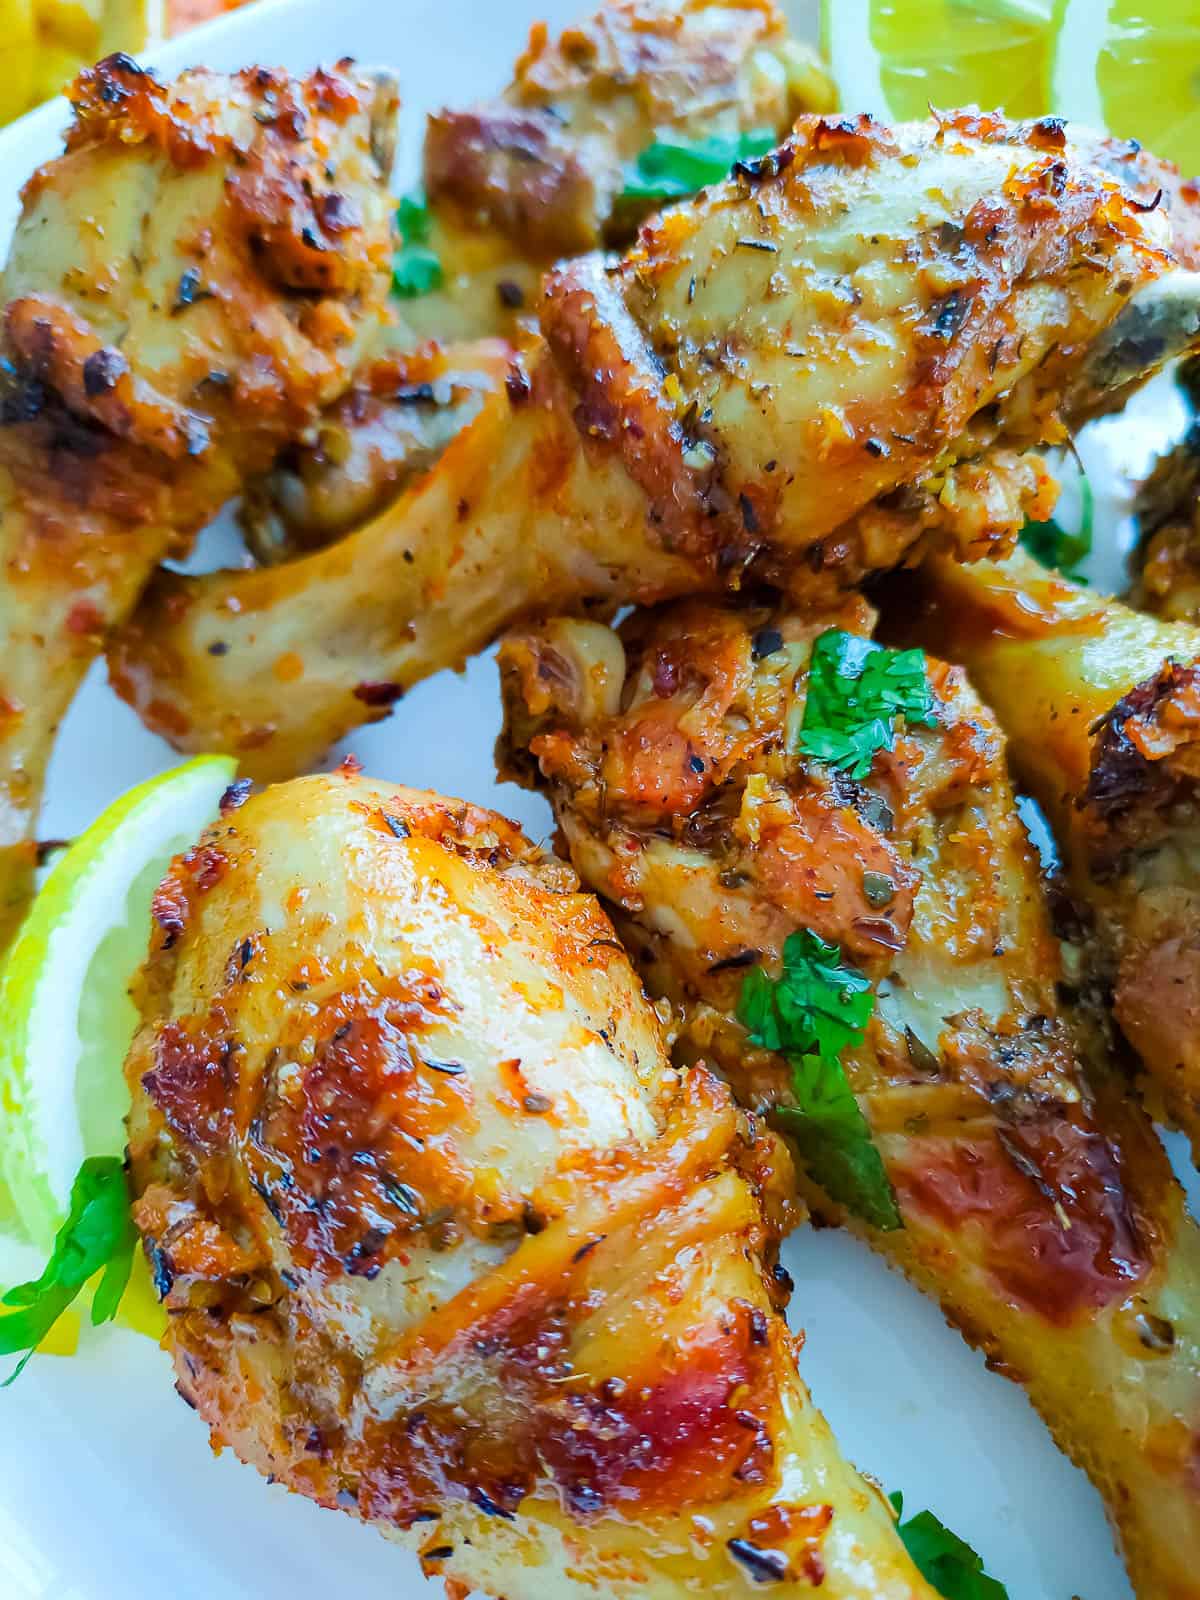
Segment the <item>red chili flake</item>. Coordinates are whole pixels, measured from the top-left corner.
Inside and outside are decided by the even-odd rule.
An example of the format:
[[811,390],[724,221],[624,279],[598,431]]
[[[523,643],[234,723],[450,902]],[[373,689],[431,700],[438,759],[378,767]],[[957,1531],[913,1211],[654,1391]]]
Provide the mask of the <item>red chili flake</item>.
[[169,949],[174,945],[186,927],[189,908],[189,899],[183,884],[172,874],[167,875],[154,893],[151,909],[153,921],[164,931],[163,948]]
[[190,873],[197,889],[201,892],[208,892],[222,879],[229,865],[228,858],[223,851],[214,845],[197,845],[183,856],[183,864]]
[[670,698],[679,688],[679,665],[666,648],[656,652],[652,673],[652,685],[655,695],[661,698]]

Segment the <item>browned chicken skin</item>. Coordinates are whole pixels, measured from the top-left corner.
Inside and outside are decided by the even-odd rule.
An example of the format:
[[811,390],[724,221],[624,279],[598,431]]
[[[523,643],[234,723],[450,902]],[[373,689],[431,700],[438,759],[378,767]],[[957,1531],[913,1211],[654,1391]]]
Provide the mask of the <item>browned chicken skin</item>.
[[834,86],[809,48],[789,39],[783,12],[770,0],[728,5],[727,0],[686,0],[675,6],[656,0],[618,0],[551,40],[546,24],[536,24],[507,91],[490,106],[438,112],[430,117],[424,152],[425,191],[436,206],[451,205],[466,220],[483,219],[532,255],[531,244],[546,261],[627,241],[653,202],[624,196],[626,165],[664,133],[684,140],[768,129],[783,133],[799,110],[833,110]]
[[1061,127],[967,114],[889,131],[865,119],[802,118],[785,146],[649,225],[619,265],[586,256],[550,275],[541,304],[545,343],[536,341],[428,477],[341,545],[271,572],[164,578],[109,654],[114,686],[180,749],[229,748],[266,777],[299,771],[349,728],[381,713],[415,681],[482,648],[506,623],[531,612],[734,588],[759,577],[781,582],[806,603],[827,599],[930,542],[970,558],[1010,544],[1025,517],[1049,509],[1051,485],[1030,444],[1065,437],[1058,410],[1118,312],[1171,266],[1166,220],[1075,154]]
[[703,1069],[672,1071],[659,1024],[601,910],[563,864],[543,856],[510,822],[479,808],[343,772],[281,786],[233,807],[171,868],[155,899],[155,935],[137,990],[143,1021],[127,1062],[137,1220],[166,1307],[178,1383],[221,1443],[300,1494],[368,1519],[418,1553],[428,1574],[507,1599],[748,1600],[767,1581],[783,1600],[935,1600],[904,1551],[883,1498],[844,1463],[796,1373],[796,1349],[778,1312],[787,1277],[771,1272],[780,1229],[789,1219],[790,1163],[763,1126],[735,1111],[726,1089]]
[[969,570],[931,561],[897,597],[896,616],[906,639],[921,639],[965,666],[1007,733],[1014,769],[1045,810],[1061,848],[1067,883],[1089,925],[1088,951],[1094,973],[1111,995],[1115,1016],[1144,1064],[1151,1108],[1185,1130],[1200,1161],[1200,635],[1198,627],[1140,613],[1041,567],[1021,551],[1003,563],[981,563]]
[[872,619],[860,601],[820,619],[752,605],[735,612],[697,602],[633,615],[619,631],[567,619],[509,636],[500,650],[507,716],[501,768],[545,790],[576,870],[606,901],[652,992],[672,999],[682,1019],[677,1056],[717,1062],[746,1106],[784,1114],[798,1103],[797,1081],[786,1058],[753,1044],[737,1013],[749,970],[776,974],[788,935],[807,928],[871,983],[876,1002],[861,1045],[844,1049],[843,1065],[895,1204],[834,1202],[820,1181],[833,1135],[826,1124],[801,1124],[806,1195],[817,1210],[852,1227],[931,1294],[998,1369],[1024,1383],[1062,1448],[1094,1478],[1118,1530],[1135,1587],[1146,1600],[1194,1600],[1200,1593],[1200,1499],[1194,1466],[1200,1417],[1200,1240],[1153,1130],[1109,1068],[1105,1043],[1060,1003],[1061,960],[1034,862],[1012,799],[999,729],[958,670],[927,659],[934,726],[902,725],[859,782],[798,751],[813,639],[830,626],[865,634]]
[[4,275],[0,420],[0,538],[5,563],[0,612],[0,912],[10,920],[24,904],[33,864],[32,831],[53,736],[84,672],[164,556],[179,552],[251,473],[264,470],[284,440],[298,434],[348,385],[361,351],[386,315],[391,208],[386,189],[396,105],[394,85],[341,66],[300,80],[258,68],[227,78],[197,70],[166,86],[122,56],[79,77],[65,152],[30,179]]
[[[777,13],[707,3],[676,9],[634,0],[630,5],[610,4],[581,28],[569,29],[553,43],[536,31],[531,52],[518,63],[513,83],[497,105],[467,113],[446,112],[430,119],[425,183],[431,199],[430,242],[445,274],[441,286],[405,305],[405,326],[393,335],[407,346],[415,329],[442,339],[493,334],[516,337],[535,320],[540,277],[553,258],[548,239],[583,228],[590,244],[626,245],[653,202],[617,196],[621,163],[657,138],[686,139],[771,130],[782,140],[799,111],[826,111],[828,87],[804,50],[789,40]],[[288,464],[241,514],[255,548],[296,555],[311,547],[312,521],[319,519],[328,539],[362,521],[361,457],[374,461],[380,503],[409,470],[403,456],[387,459],[378,427],[364,419],[370,452],[352,449],[348,470],[321,445],[291,447]],[[1131,142],[1079,135],[1082,156],[1118,181],[1136,201],[1169,215],[1172,253],[1184,268],[1200,267],[1200,202],[1171,166]],[[1178,347],[1179,330],[1164,329],[1162,316],[1151,326],[1128,327],[1130,350],[1106,371],[1084,405],[1110,411],[1124,395],[1123,370],[1143,380],[1148,350],[1159,336]],[[544,143],[563,157],[548,176],[538,157]],[[403,402],[397,409],[395,435],[401,445],[411,422]],[[376,409],[388,420],[386,397],[376,391]],[[1199,296],[1191,291],[1185,310],[1193,319]],[[591,215],[602,193],[613,209]],[[589,212],[585,225],[571,209],[573,202]],[[541,139],[523,132],[532,117]],[[309,502],[321,502],[315,520]],[[296,539],[286,536],[295,519]]]

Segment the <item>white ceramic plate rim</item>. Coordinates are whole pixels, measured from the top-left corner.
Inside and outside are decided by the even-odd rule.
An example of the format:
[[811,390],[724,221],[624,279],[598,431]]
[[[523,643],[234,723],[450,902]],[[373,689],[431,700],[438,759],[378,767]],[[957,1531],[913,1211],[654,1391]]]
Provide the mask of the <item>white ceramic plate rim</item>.
[[[199,1422],[175,1399],[165,1358],[134,1335],[105,1331],[74,1361],[39,1360],[0,1401],[0,1591],[5,1600],[158,1600],[165,1585],[177,1600],[279,1600],[353,1592],[363,1600],[421,1600],[438,1592],[422,1582],[409,1558],[348,1519],[287,1496],[232,1460],[211,1458]],[[979,1549],[1016,1600],[1130,1600],[1096,1497],[1082,1477],[1057,1454],[1019,1391],[986,1371],[929,1304],[846,1238],[804,1230],[788,1246],[786,1260],[798,1282],[792,1320],[807,1330],[804,1372],[849,1455],[891,1487],[903,1488],[910,1508],[929,1505]],[[412,133],[423,108],[498,88],[534,17],[566,22],[588,0],[521,0],[482,9],[470,0],[344,0],[262,0],[153,52],[153,63],[167,73],[198,61],[226,68],[266,59],[298,67],[341,53],[394,66],[409,97],[405,124]],[[462,677],[444,673],[408,698],[394,719],[352,741],[370,771],[497,805],[541,836],[549,830],[543,803],[493,779],[489,752],[498,717],[494,667],[482,657]],[[67,721],[52,771],[45,823],[51,832],[73,833],[121,789],[172,763],[171,753],[139,727],[94,674]],[[8,237],[19,185],[37,163],[54,154],[67,107],[57,101],[0,134],[0,240]],[[1152,406],[1141,435],[1127,421],[1119,431],[1138,455],[1162,424],[1162,407]]]

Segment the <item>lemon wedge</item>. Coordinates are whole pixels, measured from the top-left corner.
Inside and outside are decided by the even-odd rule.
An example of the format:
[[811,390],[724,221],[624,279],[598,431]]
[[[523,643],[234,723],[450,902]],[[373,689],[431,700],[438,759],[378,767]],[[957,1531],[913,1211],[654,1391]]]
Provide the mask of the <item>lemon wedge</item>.
[[125,1144],[124,1118],[129,1104],[121,1067],[138,1020],[128,985],[146,953],[152,896],[172,856],[195,841],[205,825],[217,815],[221,795],[236,773],[233,758],[206,755],[139,786],[117,801],[70,846],[52,868],[12,946],[0,982],[0,1209],[7,1198],[11,1232],[20,1229],[32,1244],[48,1251],[67,1213],[73,1180],[85,1156],[121,1155]]
[[34,92],[36,40],[33,0],[0,0],[0,37],[4,40],[3,69],[0,73],[0,124],[23,113],[32,102]]
[[945,108],[976,104],[1018,117],[1041,115],[1048,106],[1050,60],[1056,12],[1055,0],[821,0],[822,42],[846,111],[870,111],[895,120],[924,118],[930,105]]
[[1186,177],[1200,172],[1200,13],[1195,0],[1065,0],[1057,34],[1051,78],[1054,111],[1122,137],[1136,137],[1150,150],[1176,161]]

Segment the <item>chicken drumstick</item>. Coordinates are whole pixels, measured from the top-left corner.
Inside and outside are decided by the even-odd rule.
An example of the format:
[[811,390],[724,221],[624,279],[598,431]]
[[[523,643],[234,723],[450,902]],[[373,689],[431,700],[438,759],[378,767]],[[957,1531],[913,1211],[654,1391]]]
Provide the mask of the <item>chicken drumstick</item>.
[[1023,1383],[1062,1448],[1090,1474],[1106,1501],[1140,1597],[1195,1600],[1200,1559],[1200,1491],[1195,1470],[1200,1412],[1200,1240],[1152,1127],[1110,1066],[1105,1045],[1058,998],[1062,966],[1035,863],[1012,800],[999,727],[956,669],[911,653],[871,650],[867,609],[858,600],[824,620],[761,607],[732,611],[696,602],[633,615],[620,631],[566,619],[511,636],[502,647],[509,771],[544,786],[581,879],[606,898],[652,992],[672,999],[682,1012],[681,1060],[700,1054],[723,1069],[742,1104],[773,1115],[794,1138],[813,1208],[850,1226],[934,1297],[997,1368]]
[[360,75],[344,65],[299,79],[257,68],[228,78],[194,70],[167,86],[123,56],[83,73],[71,91],[75,114],[64,152],[30,178],[4,275],[0,335],[0,764],[0,936],[23,907],[35,862],[32,832],[54,734],[89,663],[135,602],[161,558],[178,553],[252,472],[264,471],[285,439],[300,433],[348,384],[363,347],[386,316],[392,207],[385,187],[393,149],[396,96],[391,80]]
[[140,984],[141,1026],[127,1062],[137,1220],[165,1303],[179,1386],[220,1442],[294,1490],[372,1521],[418,1553],[427,1572],[511,1600],[682,1600],[699,1592],[731,1600],[759,1593],[851,1600],[935,1600],[904,1552],[883,1499],[845,1464],[800,1381],[771,1265],[785,1211],[777,1145],[702,1067],[680,1074],[669,1066],[659,1024],[605,918],[571,873],[493,812],[342,773],[285,784],[232,808],[170,870],[155,899],[156,932]]
[[900,561],[923,539],[972,558],[1010,545],[1027,514],[1044,514],[1050,502],[1046,471],[1026,447],[1065,435],[1059,413],[1119,311],[1172,266],[1168,221],[1093,162],[1094,140],[1078,155],[1058,123],[1023,125],[968,113],[889,131],[866,118],[803,118],[777,152],[740,165],[731,179],[649,223],[619,266],[585,256],[551,274],[540,309],[543,332],[425,480],[340,545],[267,572],[161,577],[109,655],[114,687],[179,748],[236,750],[258,776],[289,776],[358,723],[381,716],[412,683],[479,650],[505,625],[532,612],[735,588],[765,576],[811,604]]

